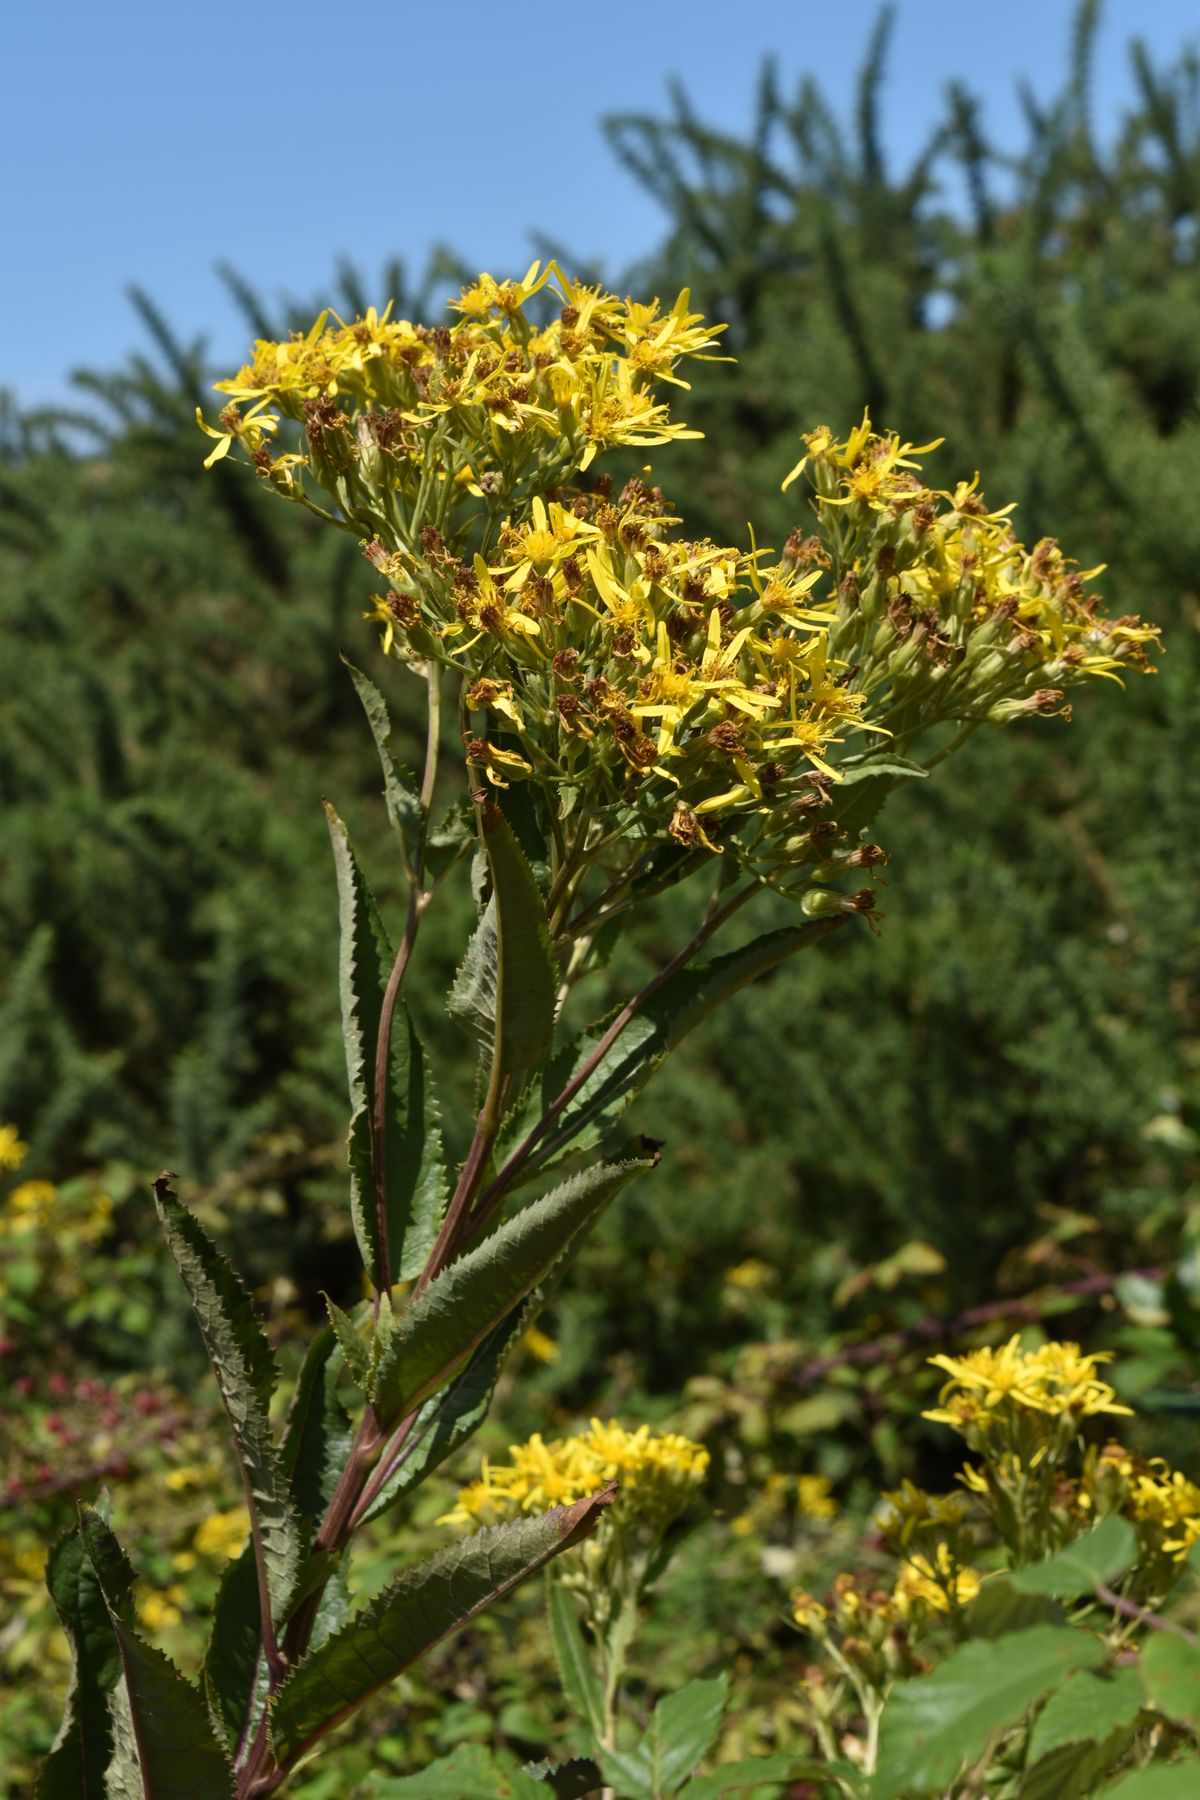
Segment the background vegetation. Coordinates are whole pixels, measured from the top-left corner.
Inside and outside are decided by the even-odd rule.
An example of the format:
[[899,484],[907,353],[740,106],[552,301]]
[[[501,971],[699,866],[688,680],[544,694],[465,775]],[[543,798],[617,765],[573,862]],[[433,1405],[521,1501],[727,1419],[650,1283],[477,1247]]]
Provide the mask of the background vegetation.
[[[934,477],[984,472],[993,503],[1017,499],[1023,537],[1052,533],[1085,565],[1104,562],[1110,612],[1141,612],[1165,629],[1163,672],[1112,704],[978,738],[929,793],[901,793],[883,821],[891,862],[879,941],[859,932],[742,996],[677,1056],[635,1121],[666,1144],[664,1168],[617,1204],[514,1374],[488,1443],[598,1411],[673,1421],[711,1445],[716,1522],[668,1590],[646,1668],[683,1677],[721,1642],[743,1677],[735,1730],[780,1732],[803,1657],[777,1619],[786,1583],[853,1556],[863,1509],[885,1478],[948,1479],[933,1432],[918,1424],[924,1351],[1052,1313],[1057,1331],[1125,1348],[1124,1381],[1149,1416],[1147,1448],[1189,1402],[1200,1107],[1200,507],[1200,62],[1191,50],[1162,70],[1134,49],[1137,100],[1121,120],[1092,120],[1088,64],[1096,7],[1083,5],[1063,91],[1044,111],[1028,99],[1024,147],[1003,157],[984,140],[977,96],[956,87],[912,169],[886,166],[876,120],[888,25],[880,19],[849,121],[764,67],[755,117],[738,138],[711,131],[676,91],[664,116],[611,119],[612,148],[662,202],[662,250],[621,284],[665,293],[689,283],[699,308],[727,321],[738,372],[712,364],[683,409],[706,439],[662,454],[655,472],[701,530],[737,542],[752,511],[782,536],[802,521],[778,488],[802,429],[872,417],[918,442],[942,434]],[[45,1658],[52,1635],[38,1592],[34,1537],[107,1478],[123,1516],[140,1515],[169,1636],[172,1584],[214,1582],[222,1545],[194,1546],[224,1474],[200,1456],[199,1347],[155,1238],[146,1179],[172,1166],[261,1288],[274,1327],[353,1295],[341,1155],[345,1104],[336,1024],[336,925],[322,794],[336,800],[371,868],[388,866],[377,766],[339,650],[370,668],[369,571],[351,540],[331,544],[225,464],[204,475],[194,415],[213,373],[139,294],[148,347],[122,370],[81,374],[72,415],[0,414],[0,783],[6,827],[0,869],[0,1112],[31,1146],[18,1177],[56,1184],[42,1227],[0,1235],[11,1479],[0,1539],[13,1619],[0,1650],[15,1669]],[[554,1719],[538,1631],[517,1605],[446,1655],[454,1705],[406,1688],[378,1712],[379,1757],[398,1770],[465,1731],[536,1746]],[[418,292],[397,267],[370,286],[346,269],[332,297],[342,311],[393,295],[402,314],[430,316],[455,267],[443,253]],[[449,927],[414,972],[412,1003],[435,1036],[453,951]],[[13,1765],[49,1739],[57,1694],[24,1697],[0,1751]],[[842,1519],[806,1515],[791,1477],[817,1471],[834,1482]],[[369,1766],[359,1742],[304,1792],[341,1792]],[[286,331],[230,274],[252,334]],[[167,1530],[152,1495],[168,1474],[181,1509]],[[1172,1458],[1195,1476],[1200,1460],[1174,1430]],[[731,1579],[760,1596],[729,1608]],[[387,680],[402,732],[405,694]]]

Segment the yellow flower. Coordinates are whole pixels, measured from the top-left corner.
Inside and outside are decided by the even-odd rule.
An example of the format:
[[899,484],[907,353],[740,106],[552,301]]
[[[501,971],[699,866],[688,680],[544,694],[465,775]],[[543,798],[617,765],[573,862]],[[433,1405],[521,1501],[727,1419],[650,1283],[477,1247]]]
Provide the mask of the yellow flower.
[[948,1613],[952,1607],[966,1606],[976,1597],[982,1584],[982,1575],[973,1568],[957,1564],[947,1544],[939,1544],[933,1559],[919,1554],[910,1559],[898,1578],[893,1597],[903,1617],[915,1605],[922,1605],[940,1613]]
[[544,1332],[534,1325],[530,1325],[523,1334],[521,1341],[525,1350],[537,1360],[545,1364],[551,1364],[559,1360],[561,1352],[558,1345]]
[[174,1584],[161,1593],[150,1592],[139,1601],[137,1610],[140,1622],[149,1632],[154,1633],[169,1629],[180,1623],[182,1618],[180,1603],[185,1599],[184,1589]]
[[825,1476],[808,1474],[799,1476],[796,1481],[798,1509],[802,1516],[827,1521],[837,1516],[840,1507],[833,1495],[831,1482]]
[[810,1594],[798,1591],[792,1595],[792,1617],[796,1624],[804,1630],[813,1631],[823,1626],[828,1618],[828,1609]]
[[228,1511],[211,1513],[199,1526],[193,1536],[193,1547],[200,1556],[232,1559],[240,1554],[248,1536],[250,1524],[248,1512],[244,1507],[236,1507]]
[[12,1124],[2,1124],[0,1128],[0,1168],[14,1170],[20,1167],[28,1151],[28,1144],[21,1139],[17,1127]]
[[1114,1388],[1098,1379],[1097,1368],[1111,1359],[1111,1353],[1083,1354],[1077,1344],[1052,1342],[1030,1353],[1021,1348],[1019,1334],[998,1349],[984,1348],[957,1359],[940,1353],[929,1361],[952,1377],[940,1391],[938,1408],[924,1412],[924,1417],[947,1424],[960,1431],[986,1424],[986,1414],[1006,1408],[1056,1417],[1069,1414],[1078,1419],[1104,1414],[1128,1416],[1132,1410],[1116,1402]]
[[727,1270],[725,1276],[727,1284],[737,1289],[750,1290],[759,1289],[771,1283],[774,1278],[774,1271],[769,1264],[758,1258],[750,1258]]
[[480,1479],[460,1490],[456,1506],[437,1522],[472,1526],[568,1503],[599,1490],[614,1480],[619,1482],[618,1510],[622,1517],[636,1517],[661,1526],[677,1515],[708,1472],[708,1451],[678,1434],[652,1432],[646,1424],[631,1433],[616,1422],[593,1419],[586,1433],[547,1444],[540,1434],[509,1450],[509,1465],[493,1466],[485,1459]]

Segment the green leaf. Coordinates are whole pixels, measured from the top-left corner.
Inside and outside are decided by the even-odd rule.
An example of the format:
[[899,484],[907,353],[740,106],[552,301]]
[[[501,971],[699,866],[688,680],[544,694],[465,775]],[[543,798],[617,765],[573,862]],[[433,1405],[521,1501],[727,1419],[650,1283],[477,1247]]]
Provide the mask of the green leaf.
[[602,1786],[602,1777],[598,1766],[588,1758],[574,1758],[561,1762],[553,1762],[547,1759],[536,1763],[526,1763],[520,1771],[523,1776],[550,1788],[556,1800],[587,1800]]
[[657,1788],[670,1793],[680,1786],[715,1743],[728,1697],[728,1680],[723,1674],[711,1680],[695,1681],[659,1701],[652,1717],[650,1734],[652,1759]]
[[871,1800],[896,1800],[910,1792],[925,1793],[946,1788],[964,1762],[978,1759],[994,1734],[1011,1724],[1076,1669],[1096,1666],[1104,1659],[1103,1645],[1083,1632],[1051,1626],[1037,1626],[992,1640],[969,1642],[956,1650],[928,1676],[896,1684],[883,1713],[876,1778]]
[[827,1786],[835,1774],[851,1778],[852,1784],[861,1781],[860,1773],[847,1764],[835,1764],[795,1758],[785,1753],[758,1757],[719,1766],[712,1774],[693,1778],[681,1792],[679,1800],[719,1800],[728,1793],[768,1783],[824,1782]]
[[379,1358],[371,1396],[382,1426],[387,1430],[444,1385],[469,1356],[546,1274],[581,1229],[588,1225],[634,1175],[654,1165],[650,1159],[600,1163],[570,1177],[500,1225],[495,1232],[439,1274],[395,1326]]
[[361,1518],[364,1524],[376,1518],[430,1475],[445,1459],[475,1432],[487,1416],[495,1386],[507,1357],[542,1303],[539,1290],[524,1306],[510,1314],[485,1339],[444,1393],[431,1397],[420,1410],[400,1453],[400,1460]]
[[351,1444],[354,1428],[338,1397],[337,1387],[342,1355],[332,1330],[324,1327],[315,1337],[305,1357],[289,1412],[282,1452],[282,1463],[290,1481],[295,1503],[303,1521],[309,1526],[325,1513]]
[[1028,1767],[1021,1779],[1017,1800],[1091,1800],[1103,1780],[1119,1763],[1127,1750],[1133,1734],[1129,1728],[1120,1728],[1099,1742],[1089,1741],[1062,1744]]
[[882,753],[870,753],[862,760],[853,759],[839,765],[840,786],[847,786],[865,779],[884,777],[892,779],[926,778],[931,771],[919,763],[894,754]]
[[331,1330],[342,1356],[346,1368],[355,1384],[365,1391],[368,1380],[371,1361],[371,1353],[367,1343],[360,1334],[353,1320],[326,1295],[325,1302]]
[[420,821],[420,803],[412,771],[397,768],[387,747],[392,727],[389,713],[382,694],[369,678],[343,656],[342,661],[350,675],[362,704],[376,745],[384,780],[383,791],[389,822],[406,846],[410,846]]
[[281,1622],[298,1572],[302,1552],[299,1522],[292,1504],[289,1485],[269,1427],[269,1408],[277,1377],[273,1355],[254,1312],[251,1300],[226,1259],[216,1250],[196,1219],[183,1207],[163,1176],[154,1183],[155,1201],[167,1241],[187,1287],[224,1403],[249,1509],[257,1557],[265,1579],[273,1620]]
[[281,1767],[290,1767],[310,1746],[352,1714],[367,1699],[442,1640],[560,1552],[589,1535],[615,1492],[612,1488],[565,1507],[483,1531],[443,1551],[418,1568],[404,1572],[301,1664],[278,1692],[272,1715],[274,1744]]
[[424,1267],[437,1236],[450,1193],[443,1157],[440,1107],[421,1041],[401,995],[396,1001],[389,1042],[388,1095],[383,1162],[386,1195],[390,1268],[393,1281],[415,1279]]
[[1131,1526],[1116,1513],[1108,1515],[1089,1531],[1046,1560],[1009,1574],[1007,1579],[1019,1593],[1048,1595],[1057,1598],[1076,1598],[1092,1594],[1098,1583],[1108,1583],[1131,1565],[1137,1554],[1136,1539]]
[[1139,1770],[1104,1789],[1095,1796],[1095,1800],[1195,1800],[1200,1787],[1200,1758],[1192,1757],[1183,1762]]
[[394,959],[375,904],[353,851],[345,825],[328,803],[326,810],[336,870],[340,926],[339,983],[350,1108],[348,1144],[352,1219],[361,1257],[374,1284],[382,1286],[380,1244],[371,1153],[372,1111],[382,999]]
[[968,1615],[968,1634],[972,1639],[993,1638],[1037,1624],[1056,1624],[1062,1622],[1061,1608],[1048,1595],[1019,1593],[1007,1577],[996,1575],[983,1584],[976,1599],[971,1603]]
[[543,900],[529,864],[499,808],[489,804],[480,809],[480,829],[491,878],[491,894],[447,1002],[451,1013],[465,1022],[491,1056],[493,1069],[505,1077],[541,1066],[549,1052],[554,1028],[558,979]]
[[373,1800],[527,1800],[528,1796],[549,1800],[549,1795],[539,1780],[510,1766],[511,1759],[500,1760],[489,1747],[480,1744],[460,1745],[449,1755],[411,1776],[378,1780],[372,1788]]
[[145,1800],[233,1800],[232,1766],[218,1744],[204,1699],[161,1652],[143,1642],[132,1628],[131,1590],[134,1572],[111,1531],[95,1511],[80,1506],[80,1536],[104,1596],[120,1658],[124,1704],[114,1709],[118,1761],[139,1771]]
[[645,1738],[635,1751],[604,1750],[600,1756],[601,1769],[610,1785],[627,1788],[635,1800],[658,1800],[659,1796],[674,1795],[716,1741],[728,1696],[728,1680],[723,1674],[711,1680],[696,1681],[657,1702]]
[[[681,1041],[736,993],[785,960],[825,938],[837,925],[837,921],[816,920],[770,932],[708,963],[684,970],[669,979],[634,1017],[563,1112],[553,1132],[529,1161],[530,1173],[570,1141],[572,1149],[585,1150],[600,1139]],[[562,1049],[548,1064],[539,1087],[506,1134],[508,1140],[523,1135],[592,1056],[611,1021],[602,1019]]]
[[1082,1670],[1074,1674],[1052,1694],[1037,1719],[1031,1735],[1027,1759],[1029,1765],[1063,1745],[1109,1736],[1117,1727],[1131,1723],[1146,1702],[1137,1669],[1116,1669],[1100,1671]]
[[46,1583],[72,1651],[72,1675],[62,1723],[55,1744],[40,1768],[35,1792],[38,1800],[104,1800],[105,1776],[112,1752],[112,1732],[107,1697],[120,1677],[120,1659],[116,1639],[99,1585],[78,1533],[72,1530],[56,1543],[47,1562]]
[[583,1634],[578,1602],[550,1572],[548,1579],[548,1608],[555,1651],[565,1696],[578,1718],[586,1724],[595,1740],[600,1741],[604,1732],[604,1695],[602,1683],[589,1655]]
[[1200,1731],[1200,1646],[1174,1634],[1159,1631],[1150,1635],[1141,1652],[1138,1670],[1145,1695],[1152,1704],[1169,1719],[1194,1731]]
[[245,1738],[253,1734],[266,1703],[269,1674],[262,1651],[260,1598],[253,1544],[248,1543],[238,1557],[227,1563],[218,1588],[201,1675],[211,1714],[224,1729],[227,1745],[234,1755]]

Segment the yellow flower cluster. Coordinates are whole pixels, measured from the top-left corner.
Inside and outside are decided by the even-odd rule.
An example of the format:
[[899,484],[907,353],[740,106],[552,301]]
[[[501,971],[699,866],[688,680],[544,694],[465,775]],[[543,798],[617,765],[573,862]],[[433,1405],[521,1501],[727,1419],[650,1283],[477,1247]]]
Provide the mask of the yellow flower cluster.
[[[434,329],[373,311],[348,324],[323,314],[306,335],[256,345],[253,361],[217,387],[227,397],[210,462],[238,444],[274,488],[357,536],[387,588],[374,602],[385,650],[415,664],[444,663],[463,675],[466,760],[474,785],[535,781],[570,835],[668,837],[685,848],[730,851],[772,882],[807,865],[812,909],[870,911],[873,895],[831,896],[829,882],[886,860],[880,847],[857,840],[882,795],[871,781],[859,786],[835,822],[817,817],[837,783],[870,762],[860,738],[903,757],[930,727],[1059,712],[1070,685],[1144,664],[1157,633],[1134,618],[1106,622],[1087,582],[1049,539],[1028,550],[1013,536],[1008,507],[990,511],[973,480],[944,493],[923,483],[919,447],[875,431],[868,416],[841,442],[822,426],[784,485],[805,474],[816,513],[816,533],[793,530],[779,555],[687,540],[658,488],[635,478],[617,495],[606,475],[578,482],[602,451],[698,435],[673,421],[657,384],[683,385],[680,362],[709,354],[720,331],[692,312],[686,290],[669,309],[619,298],[535,263],[518,283],[481,276],[454,301],[456,322]],[[300,445],[305,447],[274,454],[280,431]]]
[[[830,633],[830,655],[858,662],[857,684],[906,736],[927,726],[928,717],[1003,724],[1024,714],[1064,713],[1064,690],[1091,677],[1118,679],[1124,668],[1143,668],[1160,634],[1135,617],[1106,621],[1097,595],[1087,586],[1103,569],[1078,570],[1050,538],[1029,549],[1017,539],[1010,523],[1013,504],[990,511],[975,478],[948,491],[933,491],[922,481],[919,456],[938,446],[903,444],[897,435],[876,433],[867,414],[841,444],[824,427],[806,437],[807,452],[784,485],[806,469],[820,518],[826,522],[841,573],[839,616]],[[914,706],[915,695],[931,684],[936,691]]]
[[959,1358],[939,1354],[929,1360],[951,1377],[940,1390],[938,1407],[924,1412],[925,1418],[948,1425],[969,1439],[986,1438],[994,1426],[1024,1414],[1077,1423],[1095,1415],[1129,1415],[1132,1409],[1117,1403],[1114,1389],[1097,1375],[1100,1365],[1111,1360],[1111,1353],[1083,1354],[1077,1344],[1052,1341],[1031,1352],[1022,1349],[1019,1335],[1015,1335],[999,1349],[985,1348]]
[[1142,1546],[1150,1555],[1162,1555],[1181,1563],[1200,1536],[1200,1485],[1159,1458],[1141,1460],[1118,1443],[1109,1443],[1090,1457],[1079,1492],[1079,1506],[1086,1513],[1120,1510],[1136,1525]]
[[437,1522],[474,1528],[575,1501],[616,1481],[620,1487],[616,1509],[624,1519],[639,1519],[661,1528],[680,1512],[707,1475],[709,1453],[701,1446],[678,1434],[653,1432],[646,1424],[631,1433],[613,1420],[604,1423],[594,1418],[585,1433],[546,1444],[538,1433],[523,1445],[510,1447],[508,1464],[494,1466],[485,1459],[480,1479],[460,1489],[456,1506]]
[[840,1509],[829,1478],[818,1474],[794,1475],[775,1470],[767,1474],[749,1506],[732,1521],[731,1529],[736,1536],[744,1538],[765,1532],[791,1512],[798,1518],[825,1524],[837,1517]]
[[[405,468],[421,472],[428,459],[431,437],[438,432],[436,479],[486,496],[490,480],[538,447],[561,444],[572,467],[585,470],[599,451],[624,445],[647,446],[698,434],[674,423],[652,389],[656,379],[687,386],[674,371],[681,358],[700,356],[715,344],[720,331],[689,311],[689,294],[683,290],[670,310],[626,300],[568,279],[554,262],[533,264],[520,282],[498,282],[484,274],[452,303],[462,318],[436,330],[371,309],[351,324],[323,312],[307,334],[296,334],[286,342],[257,341],[252,361],[216,388],[230,398],[218,430],[200,423],[217,441],[210,463],[241,441],[263,473],[290,486],[305,458],[273,458],[267,445],[282,417],[304,422],[316,473],[344,473],[362,445],[380,475],[396,479]],[[561,303],[558,315],[538,327],[525,316],[525,306],[550,284]],[[340,399],[358,410],[356,431]]]
[[936,1614],[946,1614],[954,1607],[966,1606],[978,1595],[983,1579],[978,1569],[956,1563],[948,1544],[940,1543],[931,1557],[919,1553],[911,1557],[902,1569],[893,1592],[893,1602],[901,1617],[909,1617],[922,1608]]
[[5,1198],[0,1215],[0,1238],[53,1233],[58,1240],[69,1238],[87,1244],[95,1243],[109,1231],[113,1214],[113,1202],[108,1194],[98,1193],[90,1196],[82,1214],[77,1206],[72,1206],[65,1217],[62,1212],[60,1191],[53,1183],[43,1180],[30,1180],[18,1184]]
[[217,1511],[210,1514],[203,1520],[193,1535],[193,1548],[200,1556],[231,1559],[239,1555],[247,1540],[250,1524],[247,1508],[239,1506],[225,1511]]
[[28,1151],[28,1146],[21,1138],[17,1127],[10,1123],[0,1124],[0,1170],[15,1170],[20,1167]]

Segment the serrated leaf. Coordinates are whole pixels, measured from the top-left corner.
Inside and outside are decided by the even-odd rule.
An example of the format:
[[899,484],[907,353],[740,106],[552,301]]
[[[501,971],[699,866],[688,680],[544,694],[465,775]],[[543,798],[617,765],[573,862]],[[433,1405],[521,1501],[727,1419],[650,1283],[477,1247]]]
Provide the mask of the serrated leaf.
[[133,1750],[145,1800],[233,1800],[233,1769],[217,1742],[204,1700],[163,1653],[142,1641],[131,1626],[130,1592],[134,1573],[110,1529],[92,1508],[80,1506],[80,1536],[103,1593],[120,1658],[123,1694],[127,1709],[116,1709],[119,1759],[128,1766]]
[[1036,1720],[1030,1739],[1027,1760],[1029,1765],[1063,1745],[1108,1737],[1117,1727],[1130,1723],[1146,1702],[1137,1670],[1123,1668],[1103,1671],[1082,1670],[1074,1674],[1052,1694]]
[[37,1800],[102,1800],[112,1744],[108,1697],[120,1677],[120,1658],[117,1643],[98,1581],[77,1531],[70,1531],[54,1545],[47,1562],[46,1584],[72,1651],[72,1675],[61,1726],[53,1747],[40,1767],[35,1792]]
[[1127,1776],[1099,1792],[1093,1800],[1194,1800],[1200,1788],[1200,1758],[1191,1757],[1184,1761],[1170,1765],[1145,1768]]
[[252,1543],[247,1543],[240,1555],[228,1563],[219,1583],[201,1675],[211,1714],[218,1723],[232,1754],[253,1734],[265,1709],[269,1677],[262,1648],[259,1584]]
[[586,1725],[597,1743],[603,1738],[605,1724],[603,1685],[590,1657],[584,1640],[578,1601],[551,1573],[548,1579],[548,1609],[555,1652],[565,1697],[579,1719]]
[[525,1763],[520,1771],[522,1775],[550,1788],[556,1800],[588,1800],[602,1785],[602,1777],[599,1768],[592,1760],[584,1758],[573,1758],[559,1763],[545,1759],[536,1763]]
[[501,811],[491,804],[480,809],[482,841],[491,876],[492,891],[449,996],[448,1007],[477,1036],[499,1074],[505,1077],[539,1067],[549,1053],[554,1027],[558,979],[543,899],[529,864]]
[[352,1380],[365,1391],[370,1368],[371,1356],[368,1346],[351,1318],[326,1295],[325,1302],[331,1330],[339,1348],[346,1368]]
[[387,747],[392,728],[387,705],[380,691],[370,679],[343,656],[341,660],[349,673],[363,707],[376,745],[384,781],[383,793],[389,822],[405,844],[410,845],[420,820],[420,802],[413,774],[406,768],[397,768]]
[[653,1166],[649,1159],[600,1164],[575,1174],[501,1224],[495,1232],[440,1273],[396,1325],[378,1360],[371,1397],[382,1426],[387,1430],[442,1387],[487,1337],[543,1278],[579,1232],[592,1221],[634,1175]]
[[[666,982],[631,1021],[564,1110],[553,1131],[528,1162],[530,1172],[569,1143],[572,1150],[585,1150],[600,1140],[673,1050],[721,1005],[760,976],[829,935],[836,922],[818,920],[774,931],[707,963],[682,971]],[[505,1135],[509,1142],[521,1135],[584,1067],[604,1036],[609,1021],[603,1019],[558,1052],[545,1069],[540,1085]]]
[[423,1269],[436,1240],[449,1197],[449,1183],[444,1165],[440,1108],[422,1044],[402,996],[396,1000],[389,1042],[388,1095],[383,1163],[387,1208],[390,1271],[393,1281],[415,1279]]
[[507,1358],[542,1301],[532,1299],[500,1323],[483,1342],[447,1389],[425,1401],[401,1450],[399,1461],[360,1519],[363,1524],[377,1518],[405,1494],[421,1483],[485,1421],[500,1372]]
[[929,1675],[899,1683],[893,1688],[882,1717],[876,1778],[871,1790],[872,1800],[898,1800],[901,1795],[928,1793],[946,1788],[964,1762],[978,1759],[995,1733],[1016,1722],[1028,1709],[1077,1669],[1097,1666],[1104,1658],[1103,1644],[1083,1632],[1052,1626],[1036,1626],[992,1640],[969,1642],[957,1649]]
[[345,825],[328,803],[326,810],[335,865],[339,911],[339,984],[350,1109],[348,1144],[352,1218],[359,1252],[375,1286],[391,1285],[383,1281],[371,1144],[378,1041],[384,991],[391,973],[393,955],[376,906],[353,851]]
[[279,1690],[272,1711],[272,1736],[280,1766],[289,1768],[306,1750],[425,1653],[563,1550],[589,1536],[616,1490],[612,1489],[542,1515],[491,1528],[441,1552],[424,1565],[403,1573],[303,1662]]
[[228,1417],[249,1510],[257,1560],[266,1580],[273,1619],[281,1621],[299,1569],[301,1550],[300,1524],[291,1502],[289,1487],[271,1432],[268,1413],[276,1379],[274,1359],[248,1295],[227,1260],[213,1246],[197,1220],[181,1204],[163,1177],[154,1184],[156,1205],[167,1241],[189,1292]]
[[1088,1532],[1042,1562],[1009,1573],[1007,1580],[1019,1593],[1047,1595],[1056,1598],[1077,1598],[1092,1594],[1098,1583],[1108,1583],[1126,1570],[1136,1558],[1137,1546],[1133,1528],[1116,1513],[1106,1516]]
[[1150,1635],[1141,1652],[1138,1668],[1141,1686],[1147,1699],[1170,1720],[1200,1733],[1200,1645],[1174,1634],[1159,1631]]
[[310,1525],[325,1513],[351,1444],[354,1428],[338,1396],[337,1385],[342,1356],[331,1329],[323,1328],[315,1337],[305,1357],[289,1411],[282,1452],[283,1467],[290,1480],[294,1501],[303,1521]]

